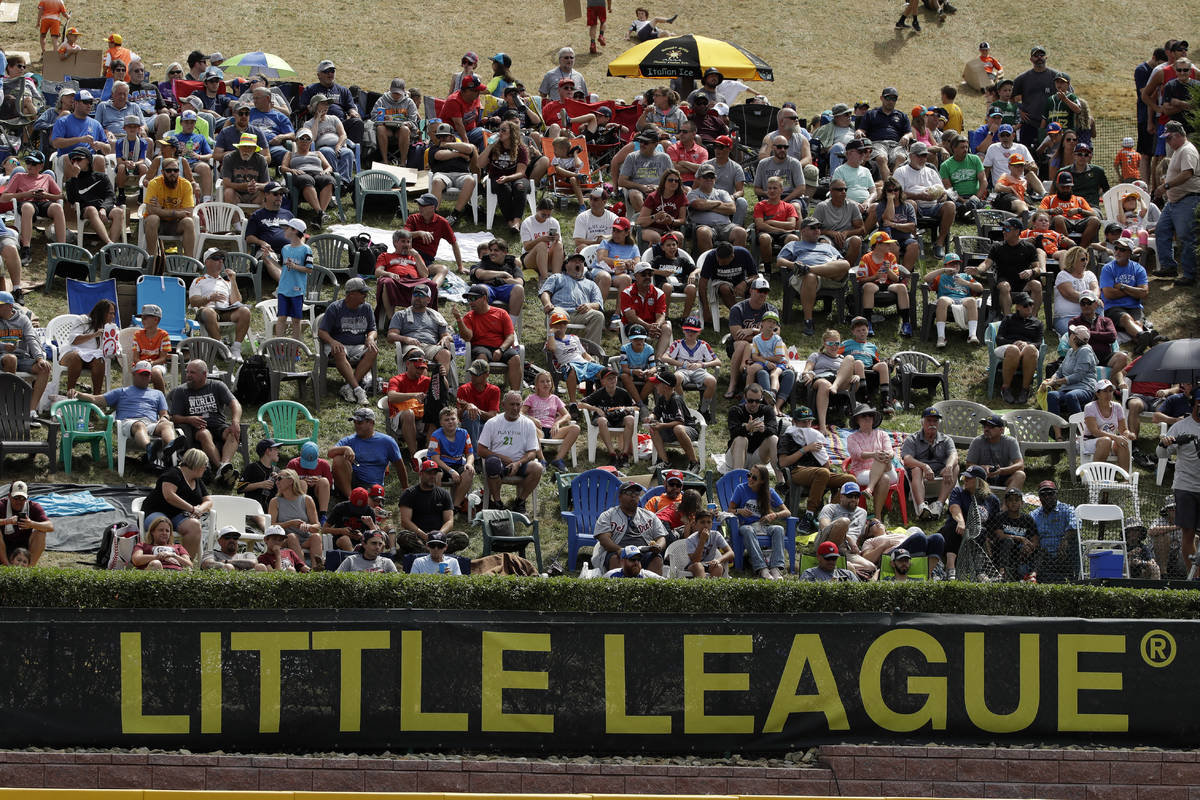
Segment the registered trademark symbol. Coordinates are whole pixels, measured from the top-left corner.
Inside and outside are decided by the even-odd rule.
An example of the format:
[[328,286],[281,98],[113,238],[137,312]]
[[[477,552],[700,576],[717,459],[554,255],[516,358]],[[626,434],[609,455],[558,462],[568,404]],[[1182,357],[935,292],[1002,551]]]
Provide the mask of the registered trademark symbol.
[[1142,656],[1147,665],[1158,668],[1165,667],[1172,663],[1176,654],[1176,644],[1174,638],[1166,631],[1156,629],[1148,632],[1142,638],[1140,647]]

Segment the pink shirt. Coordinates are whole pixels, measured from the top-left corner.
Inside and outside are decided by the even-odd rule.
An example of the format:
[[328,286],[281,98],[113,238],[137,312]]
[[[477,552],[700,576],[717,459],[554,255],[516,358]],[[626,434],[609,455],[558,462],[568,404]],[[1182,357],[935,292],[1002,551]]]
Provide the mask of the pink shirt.
[[873,459],[865,459],[861,457],[863,453],[885,451],[890,453],[894,451],[891,435],[882,429],[877,428],[869,432],[855,431],[847,437],[847,449],[850,456],[850,460],[847,471],[852,474],[869,469],[873,463]]
[[541,428],[548,428],[552,426],[565,406],[562,400],[555,393],[543,398],[535,393],[529,396],[523,401],[523,405],[529,409],[529,413]]

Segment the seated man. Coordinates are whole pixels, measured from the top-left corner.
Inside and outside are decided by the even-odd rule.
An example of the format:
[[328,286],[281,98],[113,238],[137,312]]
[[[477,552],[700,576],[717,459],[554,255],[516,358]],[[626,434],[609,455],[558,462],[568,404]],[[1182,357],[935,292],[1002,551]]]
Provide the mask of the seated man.
[[420,464],[417,484],[406,489],[399,499],[400,527],[396,541],[397,551],[403,553],[427,553],[431,535],[443,534],[447,552],[456,552],[469,546],[469,537],[464,533],[452,531],[454,523],[454,509],[450,492],[439,484],[441,470],[433,460],[426,458]]
[[[282,208],[283,197],[286,193],[286,187],[276,181],[269,181],[262,189],[262,207],[251,214],[247,222],[245,241],[250,252],[257,254],[264,266],[264,272],[277,282],[280,276],[279,261],[278,257],[283,249],[288,243],[285,233],[285,223],[294,218],[292,212]],[[273,258],[270,251],[275,252]]]
[[[858,204],[847,200],[847,183],[840,178],[833,178],[829,184],[829,197],[815,205],[811,217],[819,223],[820,235],[827,239],[846,259],[848,263],[858,264],[862,253],[862,239],[866,234],[864,219]],[[798,234],[804,221],[798,221],[797,234]]]
[[366,282],[360,278],[351,278],[344,286],[345,295],[328,306],[319,324],[317,334],[321,346],[345,381],[340,393],[341,399],[367,406],[370,401],[362,383],[375,366],[378,356],[377,332],[373,310],[366,300],[368,290]]
[[1019,218],[1008,218],[1003,223],[1003,240],[991,247],[983,264],[977,269],[967,268],[966,272],[977,275],[994,270],[996,292],[1001,314],[1007,316],[1012,309],[1012,296],[1014,291],[1027,293],[1033,300],[1035,315],[1041,306],[1042,290],[1041,276],[1046,270],[1046,253],[1037,247],[1031,239],[1021,237],[1022,224]]
[[787,472],[791,483],[808,489],[806,517],[800,523],[808,530],[815,529],[817,514],[824,505],[824,498],[827,490],[839,495],[841,485],[855,482],[855,477],[842,471],[840,466],[831,462],[823,433],[811,425],[815,418],[808,406],[796,406],[791,413],[792,423],[778,442],[779,464],[782,470]]
[[645,197],[655,191],[664,172],[673,167],[672,159],[669,155],[658,150],[659,135],[656,129],[645,129],[635,137],[639,147],[625,158],[621,165],[617,181],[618,188],[623,189],[628,200],[630,208],[635,214],[641,210]]
[[979,421],[983,429],[982,434],[974,439],[968,449],[967,458],[968,467],[978,466],[984,471],[986,483],[994,487],[1009,487],[1022,488],[1026,475],[1024,469],[1025,463],[1019,444],[1015,438],[1004,433],[1006,424],[1000,416],[994,414]]
[[33,418],[48,384],[51,372],[50,363],[45,359],[41,342],[28,315],[17,310],[13,293],[0,290],[0,371],[9,373],[24,372],[32,373],[33,381],[29,413]]
[[667,298],[663,291],[653,285],[653,268],[649,263],[641,261],[634,268],[634,281],[621,292],[618,299],[618,312],[627,333],[634,325],[641,326],[648,333],[651,341],[655,342],[655,354],[660,359],[672,340],[672,326],[667,317]]
[[38,151],[31,151],[24,156],[25,171],[13,173],[0,192],[0,203],[11,203],[19,219],[20,255],[21,266],[28,266],[31,261],[31,245],[34,219],[45,218],[51,221],[56,242],[66,242],[66,224],[62,202],[63,192],[56,182],[52,173],[43,173],[44,159]]
[[413,247],[420,254],[428,265],[436,260],[440,242],[445,241],[450,245],[455,263],[459,272],[465,272],[461,252],[454,232],[446,219],[437,213],[439,200],[432,194],[427,192],[417,198],[418,211],[408,216],[405,222],[405,228],[413,232]]
[[1031,559],[1031,569],[1038,572],[1038,582],[1071,580],[1080,575],[1078,542],[1079,526],[1074,507],[1058,499],[1058,489],[1054,481],[1046,480],[1039,483],[1038,494],[1040,505],[1034,509],[1031,515],[1037,531],[1036,550]]
[[469,273],[469,282],[477,286],[481,286],[487,290],[489,305],[505,310],[514,318],[520,317],[525,299],[523,269],[521,265],[509,252],[509,246],[506,241],[496,238],[488,242],[487,254]]
[[[627,481],[621,484],[618,493],[618,504],[603,511],[596,520],[594,532],[597,542],[591,558],[591,567],[606,571],[618,568],[620,558],[639,559],[643,568],[661,574],[663,562],[662,557],[666,547],[667,532],[660,519],[651,511],[639,505],[639,501],[646,488],[635,481]],[[638,550],[636,554],[632,551],[626,556],[624,550],[630,546]]]
[[195,310],[196,319],[203,325],[208,336],[217,340],[221,339],[219,322],[233,322],[235,326],[235,345],[231,348],[233,360],[238,362],[242,361],[241,346],[250,327],[251,311],[242,301],[236,278],[232,269],[223,269],[225,262],[225,253],[217,247],[209,247],[204,254],[204,274],[192,281],[188,294],[188,305]]
[[425,440],[427,427],[424,423],[424,402],[432,380],[427,372],[428,363],[420,349],[414,347],[403,357],[403,372],[391,378],[387,385],[387,394],[389,419],[394,419],[393,428],[399,431],[410,454],[416,453]]
[[250,570],[262,572],[270,570],[267,565],[256,561],[254,555],[249,552],[239,553],[238,547],[242,532],[237,526],[229,525],[220,529],[216,545],[214,549],[204,554],[201,560],[200,570],[218,569],[230,571],[237,570]]
[[484,471],[490,507],[503,507],[499,492],[503,478],[520,478],[516,499],[510,506],[511,510],[522,514],[526,513],[526,500],[536,489],[544,474],[537,425],[531,417],[521,414],[521,397],[519,391],[508,391],[501,400],[502,413],[492,417],[484,425],[475,449],[484,461]]
[[949,232],[955,217],[956,209],[954,201],[946,199],[946,190],[936,169],[929,164],[929,149],[923,142],[917,141],[910,145],[908,152],[908,162],[896,168],[894,176],[901,187],[905,197],[915,203],[920,217],[938,221],[938,232],[932,256],[940,259],[948,248]]
[[716,137],[712,145],[714,157],[705,162],[715,170],[716,176],[714,187],[728,192],[735,203],[735,211],[732,218],[737,225],[744,224],[748,209],[748,202],[744,196],[745,173],[740,164],[730,158],[733,146],[733,139],[728,135],[723,134]]
[[[900,455],[908,474],[914,504],[919,519],[940,518],[946,502],[952,489],[957,485],[959,470],[957,448],[949,436],[940,430],[942,415],[932,406],[924,409],[920,430],[909,435],[902,445]],[[932,503],[926,503],[926,482],[940,481],[937,499]]]
[[865,164],[870,145],[862,139],[851,139],[845,146],[846,161],[833,171],[831,181],[841,181],[847,188],[847,201],[858,205],[861,216],[867,216],[879,195],[880,182]]
[[462,425],[469,435],[473,443],[478,441],[484,424],[492,417],[499,413],[500,391],[499,387],[489,382],[489,365],[486,359],[474,359],[467,369],[468,380],[460,384],[456,392],[456,405]]
[[454,348],[452,335],[444,316],[430,305],[431,293],[427,285],[419,285],[413,288],[411,307],[398,309],[391,317],[387,333],[388,341],[406,348],[412,346],[419,348],[427,361],[435,362],[448,372],[450,368]]
[[792,273],[788,280],[799,295],[804,317],[804,335],[810,336],[815,333],[813,317],[818,291],[822,288],[835,288],[842,285],[850,271],[851,265],[828,240],[822,237],[822,223],[813,215],[802,221],[799,240],[786,244],[777,257],[776,264],[781,270],[788,270]]
[[162,392],[150,386],[152,370],[148,361],[139,361],[132,369],[132,385],[115,389],[98,396],[74,390],[67,395],[95,404],[102,409],[111,408],[117,421],[131,420],[129,436],[137,447],[144,449],[146,456],[145,465],[149,468],[165,468],[167,460],[174,451],[175,427],[170,418],[166,399]]
[[147,252],[158,253],[158,236],[160,232],[166,235],[182,235],[184,253],[193,253],[195,249],[196,226],[192,214],[195,203],[191,182],[180,180],[180,167],[177,159],[169,158],[161,162],[162,174],[152,179],[145,190],[145,215],[141,223],[145,228],[145,243]]
[[566,259],[563,272],[551,274],[540,288],[539,297],[544,313],[549,314],[557,307],[567,314],[569,322],[585,326],[582,337],[599,345],[606,320],[603,305],[603,297],[597,284],[585,275],[586,263],[582,255],[575,253]]
[[[981,158],[973,152],[969,152],[969,141],[966,136],[957,135],[949,143],[951,156],[940,164],[939,172],[943,187],[951,193],[949,197],[955,204],[957,218],[964,221],[969,219],[974,210],[985,207],[988,194],[987,176]],[[948,131],[943,138],[943,144],[947,144],[950,135]]]
[[1041,201],[1039,207],[1052,213],[1054,229],[1064,235],[1077,232],[1083,234],[1079,244],[1086,248],[1098,239],[1100,228],[1100,214],[1084,198],[1074,194],[1074,178],[1070,172],[1062,171],[1055,178],[1055,192],[1046,194]]
[[378,433],[375,428],[376,418],[374,409],[359,407],[350,418],[354,426],[354,434],[342,438],[328,452],[336,490],[344,497],[350,497],[352,489],[363,488],[365,504],[367,490],[376,484],[384,485],[389,465],[399,476],[405,468],[399,446],[391,436]]
[[452,213],[445,218],[452,229],[462,216],[476,186],[476,178],[470,169],[478,155],[473,144],[455,140],[454,127],[444,122],[437,126],[433,141],[426,153],[431,174],[430,192],[439,203],[446,188],[453,187],[459,191]]
[[807,569],[799,575],[798,580],[808,582],[859,582],[859,576],[852,570],[836,566],[840,551],[839,547],[831,541],[824,541],[817,547],[818,565]]
[[732,308],[739,299],[746,297],[750,281],[756,278],[758,271],[754,257],[747,248],[722,241],[712,250],[701,257],[698,292],[703,299],[702,309],[707,316],[710,309],[709,305],[714,299],[718,299],[727,307]]
[[261,154],[257,134],[248,131],[240,136],[236,143],[235,151],[224,155],[219,169],[223,180],[223,198],[226,203],[235,204],[242,203],[256,205],[262,205],[264,187],[270,182],[268,159]]
[[752,453],[754,460],[749,464],[760,463],[774,465],[777,461],[777,446],[778,442],[775,405],[764,400],[765,391],[756,382],[746,387],[742,404],[732,405],[728,412],[727,423],[730,444],[727,454],[727,464],[731,470],[747,468],[747,456]]
[[1149,295],[1148,276],[1146,271],[1139,263],[1131,260],[1132,242],[1125,237],[1116,242],[1114,259],[1105,264],[1100,271],[1099,285],[1105,301],[1105,315],[1112,319],[1118,329],[1124,332],[1134,340],[1138,352],[1164,339],[1145,326],[1145,314],[1143,302]]
[[798,239],[797,233],[800,221],[797,206],[786,200],[783,195],[784,179],[780,176],[774,175],[767,179],[766,198],[758,201],[754,208],[755,230],[760,258],[765,268],[769,268],[773,260],[774,248]]
[[1095,294],[1089,289],[1080,293],[1078,301],[1081,313],[1069,320],[1068,329],[1081,325],[1089,330],[1089,344],[1096,356],[1098,364],[1110,369],[1110,379],[1114,385],[1120,387],[1124,381],[1124,370],[1131,364],[1128,354],[1113,347],[1117,340],[1117,329],[1113,317],[1101,314]]
[[[1001,395],[1005,402],[1011,405],[1025,405],[1028,401],[1037,365],[1040,347],[1044,339],[1044,323],[1034,316],[1034,300],[1026,293],[1014,294],[1015,311],[1000,322],[995,342],[995,354],[1001,358]],[[1022,385],[1015,391],[1013,382],[1018,368],[1020,368]]]
[[403,227],[393,232],[393,251],[380,253],[376,260],[374,273],[377,280],[378,317],[380,321],[391,319],[394,311],[404,309],[412,304],[418,289],[424,290],[426,305],[446,271],[441,265],[427,266],[423,256],[412,247],[413,233]]
[[420,137],[418,109],[406,90],[405,80],[397,77],[392,80],[388,91],[379,97],[370,112],[371,119],[375,123],[374,128],[381,161],[395,163],[403,166],[407,166],[410,141],[414,134]]
[[17,550],[28,551],[28,567],[36,566],[45,549],[46,534],[54,531],[54,526],[42,505],[29,499],[27,484],[23,481],[14,481],[11,485],[8,496],[0,499],[0,566],[10,566]]
[[474,284],[465,293],[471,310],[464,315],[456,304],[453,311],[459,334],[468,344],[471,358],[506,364],[508,386],[514,389],[522,387],[522,356],[517,346],[515,329],[509,312],[490,306],[488,288]]
[[844,554],[849,568],[859,576],[870,577],[875,571],[875,565],[869,560],[862,556],[858,543],[868,521],[867,510],[859,505],[861,490],[856,480],[851,480],[842,484],[838,493],[817,513],[818,549],[827,544],[833,545],[838,553]]
[[619,551],[620,565],[603,573],[605,578],[627,578],[660,579],[664,576],[643,567],[643,560],[644,554],[641,547],[635,544],[623,546]]
[[733,223],[732,217],[736,210],[736,205],[732,197],[727,191],[715,188],[716,168],[707,162],[697,170],[695,186],[688,192],[689,219],[694,228],[698,252],[702,253],[711,249],[716,241],[727,242],[737,246],[744,246],[749,238],[746,229]]
[[204,131],[199,130],[199,120],[196,111],[186,110],[181,114],[179,124],[180,130],[173,134],[179,158],[185,161],[200,185],[204,202],[210,200],[213,189],[213,179],[217,169],[213,162],[213,156],[207,130],[207,122]]
[[[240,445],[242,406],[224,382],[208,380],[208,365],[199,359],[188,362],[185,371],[185,382],[173,390],[168,399],[168,406],[173,424],[181,427],[190,441],[207,455],[210,466],[217,465],[215,471],[217,479],[230,482],[233,471],[231,462]],[[230,410],[230,417],[227,422],[224,412],[226,405]]]
[[607,196],[603,187],[595,187],[588,195],[588,208],[580,211],[575,220],[573,231],[573,241],[576,252],[580,252],[587,246],[600,244],[612,234],[613,226],[619,217],[605,206]]

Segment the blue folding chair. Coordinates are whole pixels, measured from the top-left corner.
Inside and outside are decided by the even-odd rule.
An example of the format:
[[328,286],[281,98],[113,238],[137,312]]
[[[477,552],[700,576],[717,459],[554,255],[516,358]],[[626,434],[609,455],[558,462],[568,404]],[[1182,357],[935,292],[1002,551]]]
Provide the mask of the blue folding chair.
[[[137,306],[139,310],[146,304],[154,304],[162,307],[163,315],[158,326],[167,332],[172,342],[177,343],[187,336],[197,327],[197,323],[187,318],[187,289],[182,279],[177,277],[144,275],[138,278],[136,286]],[[140,326],[140,318],[134,319]]]
[[[743,469],[729,471],[717,481],[716,490],[720,511],[728,511],[730,501],[737,487],[747,481],[748,471]],[[729,534],[728,538],[735,555],[735,569],[743,569],[745,547],[742,538],[738,517],[732,514],[725,521]],[[796,535],[798,520],[795,516],[789,516],[785,524],[785,548],[789,558],[789,570],[795,572],[796,542]],[[770,537],[760,534],[757,538],[760,545],[765,549],[770,547]]]
[[93,283],[68,278],[66,282],[66,290],[69,313],[86,315],[90,313],[97,302],[103,299],[110,300],[117,309],[115,323],[119,329],[121,325],[120,312],[117,302],[116,279],[111,279]]
[[574,510],[561,512],[561,516],[568,524],[568,570],[574,570],[577,557],[581,547],[595,548],[597,542],[593,533],[596,521],[602,511],[617,505],[618,493],[621,481],[608,470],[592,469],[579,474],[571,483],[570,494]]

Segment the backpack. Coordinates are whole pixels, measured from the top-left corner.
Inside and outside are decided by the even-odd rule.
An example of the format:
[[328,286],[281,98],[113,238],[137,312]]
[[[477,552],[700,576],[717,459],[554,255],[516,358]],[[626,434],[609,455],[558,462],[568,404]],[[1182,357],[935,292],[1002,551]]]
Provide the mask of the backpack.
[[119,552],[118,544],[121,539],[138,536],[138,530],[125,520],[110,525],[103,531],[100,546],[95,559],[95,569],[124,569],[130,565]]
[[373,244],[369,233],[361,233],[350,239],[351,248],[350,259],[350,264],[357,274],[363,276],[374,276],[376,263],[379,256],[387,251],[387,246],[383,244]]
[[270,374],[265,358],[260,355],[251,355],[245,362],[238,373],[234,390],[235,397],[245,406],[258,406],[270,399]]

